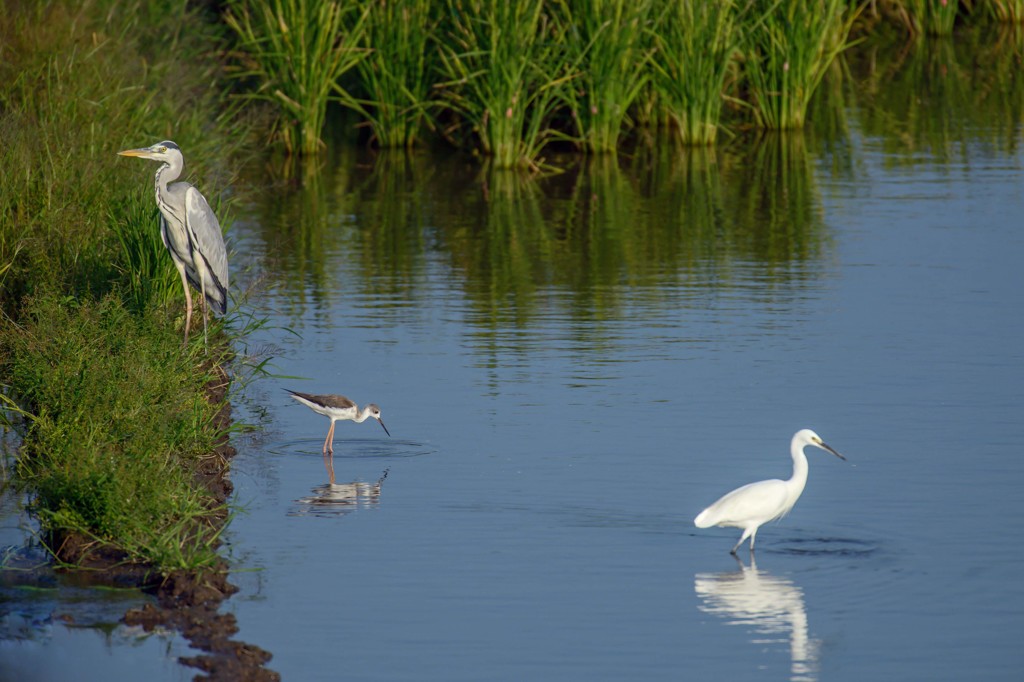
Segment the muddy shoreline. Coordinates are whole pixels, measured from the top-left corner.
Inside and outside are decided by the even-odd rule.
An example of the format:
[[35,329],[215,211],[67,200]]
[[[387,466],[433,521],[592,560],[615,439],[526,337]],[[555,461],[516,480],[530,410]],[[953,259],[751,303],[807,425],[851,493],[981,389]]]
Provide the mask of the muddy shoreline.
[[[232,639],[238,630],[234,614],[219,614],[220,605],[239,589],[227,581],[228,565],[222,557],[213,568],[200,571],[176,571],[166,575],[156,572],[152,566],[132,562],[119,550],[98,546],[76,534],[49,538],[58,560],[89,570],[90,582],[121,587],[137,587],[156,596],[156,603],[129,610],[121,620],[127,625],[140,626],[148,632],[158,627],[176,630],[198,651],[197,655],[179,657],[180,663],[202,670],[194,679],[224,681],[233,680],[280,681],[280,674],[265,667],[273,655],[257,646]],[[231,418],[231,405],[225,401],[230,379],[222,367],[214,369],[215,378],[206,385],[207,399],[222,406],[215,418],[214,426],[224,433],[213,453],[201,460],[193,472],[196,482],[211,493],[211,507],[220,509],[212,521],[221,529],[227,521],[226,503],[234,488],[229,478],[230,462],[237,452],[229,443],[227,433]]]

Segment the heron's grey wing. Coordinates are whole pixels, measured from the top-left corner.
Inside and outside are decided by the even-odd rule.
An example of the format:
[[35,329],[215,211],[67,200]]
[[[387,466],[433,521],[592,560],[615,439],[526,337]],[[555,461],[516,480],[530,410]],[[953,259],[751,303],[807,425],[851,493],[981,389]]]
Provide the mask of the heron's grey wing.
[[213,280],[206,283],[206,294],[209,304],[222,314],[226,313],[229,278],[226,248],[218,220],[203,195],[195,187],[189,186],[186,192],[186,224],[193,249],[193,259],[202,259]]

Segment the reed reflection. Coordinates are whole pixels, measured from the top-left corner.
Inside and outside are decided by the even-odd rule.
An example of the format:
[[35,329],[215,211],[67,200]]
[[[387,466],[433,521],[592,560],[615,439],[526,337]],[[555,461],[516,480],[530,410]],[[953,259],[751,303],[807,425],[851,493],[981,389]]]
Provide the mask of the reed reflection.
[[818,663],[818,642],[809,637],[808,622],[802,590],[789,579],[777,577],[758,569],[754,558],[748,567],[737,557],[738,571],[719,573],[700,573],[695,576],[695,592],[702,601],[698,608],[703,612],[722,617],[730,624],[743,625],[750,635],[750,642],[762,649],[788,644],[791,663],[790,678],[793,682],[812,682],[817,679]]
[[389,473],[389,469],[385,469],[379,479],[375,482],[354,481],[342,483],[334,483],[333,466],[331,466],[331,482],[311,488],[311,495],[294,500],[296,507],[289,512],[288,516],[304,516],[333,517],[345,515],[360,509],[370,508],[379,504],[382,486]]
[[649,311],[653,319],[662,308],[707,310],[725,289],[732,296],[784,304],[824,271],[821,261],[829,242],[811,159],[800,135],[771,135],[724,149],[686,149],[658,142],[622,163],[614,156],[585,157],[567,173],[543,177],[508,171],[481,171],[458,157],[404,153],[356,154],[335,149],[319,171],[264,197],[262,226],[269,268],[276,270],[289,306],[315,306],[329,316],[332,301],[343,296],[372,311],[375,324],[400,315],[437,288],[437,277],[448,278],[461,292],[469,324],[488,334],[493,330],[524,330],[553,316],[580,324],[581,334],[600,340],[602,324],[621,320],[626,309]]
[[989,143],[1002,152],[1013,152],[1019,145],[1019,125],[1024,113],[1024,80],[1021,76],[1020,62],[1024,55],[1024,28],[1015,24],[958,31],[956,38],[911,41],[897,46],[881,41],[872,41],[853,50],[845,57],[853,77],[852,98],[857,104],[857,116],[865,133],[878,139],[892,164],[913,166],[923,162],[972,160],[967,151],[973,146],[963,141]]

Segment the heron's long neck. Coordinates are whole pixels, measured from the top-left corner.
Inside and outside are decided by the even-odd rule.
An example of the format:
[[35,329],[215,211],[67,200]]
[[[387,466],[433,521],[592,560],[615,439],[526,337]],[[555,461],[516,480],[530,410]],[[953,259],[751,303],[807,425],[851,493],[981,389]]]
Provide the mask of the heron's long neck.
[[160,202],[161,194],[166,194],[169,183],[177,179],[180,175],[183,167],[181,163],[172,159],[161,164],[155,174],[155,187],[157,195],[157,201]]
[[[165,162],[160,165],[155,174],[155,191],[156,201],[158,206],[165,217],[169,214],[174,216],[176,215],[173,208],[168,202],[168,184],[178,178],[182,169],[181,163]],[[185,216],[176,216],[180,220],[183,222]]]

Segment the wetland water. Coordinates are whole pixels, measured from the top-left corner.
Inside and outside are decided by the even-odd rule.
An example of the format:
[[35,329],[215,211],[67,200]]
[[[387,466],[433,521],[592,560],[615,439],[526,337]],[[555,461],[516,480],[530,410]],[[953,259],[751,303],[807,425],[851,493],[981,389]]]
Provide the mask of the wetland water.
[[[1024,663],[1024,586],[1021,582],[1024,462],[1018,453],[1024,432],[1024,184],[1019,75],[977,64],[942,42],[897,62],[852,59],[850,77],[823,90],[816,126],[799,135],[737,141],[713,152],[665,149],[592,162],[545,180],[483,173],[466,158],[369,154],[333,147],[322,172],[266,193],[240,211],[231,234],[239,283],[258,281],[256,311],[271,323],[251,337],[247,353],[274,354],[274,372],[298,378],[260,380],[236,405],[239,415],[264,427],[256,437],[238,437],[233,479],[243,509],[225,538],[241,591],[224,605],[238,617],[240,638],[274,653],[270,666],[288,680],[1015,679]],[[740,531],[692,527],[700,509],[740,483],[790,475],[789,438],[801,426],[813,428],[850,461],[811,450],[809,484],[790,516],[759,531],[756,566],[727,554]],[[380,404],[391,439],[374,422],[337,424],[334,487],[329,486],[319,451],[329,422],[288,398],[283,387]],[[7,627],[2,673],[47,645],[14,638]],[[187,679],[193,672],[168,666],[150,679]],[[182,654],[174,640],[162,644],[170,656]],[[4,594],[9,615],[21,603]]]

